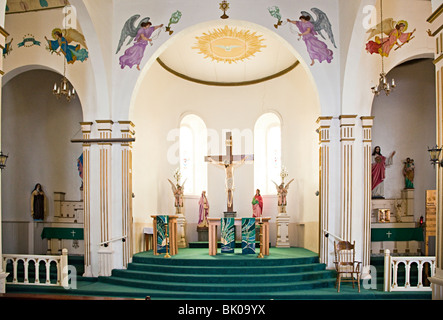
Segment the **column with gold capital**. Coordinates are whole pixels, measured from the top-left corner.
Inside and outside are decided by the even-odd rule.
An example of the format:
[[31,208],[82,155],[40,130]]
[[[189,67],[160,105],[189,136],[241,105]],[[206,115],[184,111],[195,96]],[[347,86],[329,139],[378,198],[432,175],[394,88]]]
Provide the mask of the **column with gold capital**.
[[[111,204],[111,153],[112,143],[108,142],[100,142],[99,144],[100,182],[100,248],[98,252],[99,256],[99,276],[110,276],[112,269],[112,255],[113,253],[111,240],[112,234],[112,230],[111,215],[112,211]],[[111,139],[112,137],[113,120],[96,120],[98,133],[100,139]]]
[[341,193],[340,200],[341,222],[341,238],[346,241],[352,241],[352,228],[353,206],[353,167],[354,153],[355,133],[356,115],[342,115],[339,117],[340,123],[340,160],[341,172],[340,183]]
[[[121,143],[121,155],[122,159],[121,166],[122,178],[121,182],[122,186],[122,235],[126,236],[122,251],[123,267],[126,267],[132,258],[134,241],[133,232],[132,189],[132,141],[126,141]],[[134,138],[135,133],[134,128],[134,124],[130,121],[119,121],[121,136],[122,139],[129,139]]]
[[[91,188],[90,183],[90,165],[91,143],[84,142],[82,146],[83,148],[83,186],[83,196],[84,218],[84,272],[83,276],[91,277],[92,275],[91,250],[91,219],[90,212],[91,214],[90,195]],[[91,129],[93,122],[81,122],[82,138],[86,140],[90,139]]]
[[323,236],[324,230],[329,231],[330,199],[330,194],[329,190],[330,184],[330,142],[331,136],[330,131],[331,127],[332,117],[328,116],[323,116],[316,119],[319,126],[317,130],[319,137],[319,200],[320,222],[319,254],[320,258],[320,262],[328,264],[328,255],[329,251],[327,238]]
[[363,274],[362,278],[365,278],[369,273],[371,249],[371,218],[372,204],[371,200],[372,196],[372,167],[371,163],[372,159],[371,155],[372,151],[372,129],[374,116],[363,116],[360,118],[363,132],[363,182],[364,186],[363,205],[363,251],[362,256]]

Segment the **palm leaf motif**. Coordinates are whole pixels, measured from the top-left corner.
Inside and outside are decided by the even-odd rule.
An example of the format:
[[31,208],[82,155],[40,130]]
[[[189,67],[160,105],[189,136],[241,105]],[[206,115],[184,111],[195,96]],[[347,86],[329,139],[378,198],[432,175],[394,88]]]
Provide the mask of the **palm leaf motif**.
[[242,218],[242,253],[245,254],[255,254],[255,239],[256,235],[255,228],[255,218]]
[[234,251],[235,242],[234,223],[234,218],[222,218],[221,223],[221,252],[224,253],[233,253]]
[[169,217],[167,216],[159,215],[161,216],[157,216],[157,251],[158,253],[162,253],[166,252],[167,237],[167,233],[166,224],[168,223]]

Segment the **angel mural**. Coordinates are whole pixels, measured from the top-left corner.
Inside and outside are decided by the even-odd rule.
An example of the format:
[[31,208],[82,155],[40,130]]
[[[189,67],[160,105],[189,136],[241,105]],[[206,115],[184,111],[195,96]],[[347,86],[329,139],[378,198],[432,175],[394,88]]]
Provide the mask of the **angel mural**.
[[130,37],[129,44],[134,40],[134,44],[126,50],[124,54],[119,58],[119,62],[122,69],[127,65],[130,69],[135,65],[138,70],[140,70],[140,63],[144,55],[144,52],[147,45],[152,42],[152,35],[154,31],[164,26],[161,24],[153,27],[149,17],[142,19],[140,23],[135,27],[135,22],[141,15],[134,15],[127,20],[121,32],[119,43],[117,49],[116,54],[118,53],[127,37]]
[[326,14],[318,8],[313,8],[310,10],[316,14],[316,20],[313,19],[312,15],[305,11],[302,11],[299,21],[287,19],[287,21],[297,26],[299,30],[298,34],[304,41],[307,47],[307,50],[311,59],[311,65],[312,67],[317,59],[320,63],[325,60],[329,63],[331,63],[333,56],[333,52],[328,48],[326,43],[320,40],[316,37],[318,34],[324,39],[326,39],[322,32],[324,30],[335,48],[336,46],[332,30],[332,26]]
[[[388,57],[393,47],[396,45],[398,46],[393,50],[400,48],[414,38],[413,34],[417,30],[415,29],[411,32],[407,33],[405,32],[408,28],[408,24],[406,20],[401,20],[397,22],[392,18],[385,19],[374,27],[368,30],[369,35],[368,40],[375,36],[375,39],[367,42],[366,47],[367,52],[379,54],[385,57]],[[381,39],[377,34],[382,36]],[[388,37],[383,37],[383,34],[387,36]]]
[[[55,28],[52,32],[52,36],[54,40],[50,40],[45,36],[48,45],[47,49],[52,53],[56,52],[59,56],[61,52],[65,57],[68,64],[72,64],[76,61],[85,61],[88,57],[88,53],[86,44],[84,36],[80,32],[73,28],[65,29]],[[75,45],[69,44],[73,42],[79,43]],[[82,45],[85,48],[81,48]]]

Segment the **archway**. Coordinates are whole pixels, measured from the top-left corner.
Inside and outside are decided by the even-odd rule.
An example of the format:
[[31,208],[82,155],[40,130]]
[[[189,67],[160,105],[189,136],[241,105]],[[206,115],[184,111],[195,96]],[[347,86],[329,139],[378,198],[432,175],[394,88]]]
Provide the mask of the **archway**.
[[[82,155],[82,145],[74,144],[70,141],[79,129],[78,124],[83,119],[81,103],[77,98],[68,102],[62,97],[59,101],[52,93],[54,82],[60,82],[60,75],[45,68],[32,67],[32,68],[21,69],[2,86],[2,148],[4,152],[9,153],[7,167],[2,173],[2,198],[3,220],[8,226],[3,225],[4,234],[3,251],[7,253],[29,253],[44,254],[46,251],[41,240],[37,241],[41,231],[35,230],[35,246],[33,239],[25,239],[29,235],[28,223],[32,222],[30,203],[31,192],[37,183],[41,184],[46,195],[46,217],[53,216],[54,206],[53,207],[54,192],[65,192],[67,199],[81,200],[81,180],[78,173],[77,160]],[[16,234],[22,234],[22,239],[18,239]]]
[[[229,21],[227,29],[217,21],[197,25],[182,32],[161,47],[151,58],[142,71],[133,94],[130,115],[136,129],[133,157],[134,222],[137,229],[137,224],[149,223],[151,214],[174,214],[171,187],[166,179],[171,179],[178,165],[179,151],[178,130],[182,116],[191,113],[199,116],[216,138],[219,148],[218,152],[224,153],[224,131],[232,131],[238,142],[233,146],[235,154],[253,152],[253,132],[256,121],[263,114],[273,110],[282,116],[282,163],[294,179],[288,199],[288,213],[291,217],[290,238],[291,245],[304,247],[316,251],[318,246],[312,235],[318,234],[318,199],[315,194],[318,189],[318,136],[316,132],[316,121],[320,113],[318,93],[309,70],[294,49],[279,36],[265,28],[243,21]],[[246,34],[256,36],[256,41],[262,39],[267,40],[254,45],[261,48],[254,53],[235,62],[222,61],[222,57],[208,55],[197,42],[207,34],[218,35],[217,31],[225,35],[237,32],[239,38]],[[250,200],[254,192],[254,175],[253,164],[246,164],[236,170],[234,200],[236,210],[240,217],[252,216]],[[223,171],[209,165],[207,194],[211,207],[210,216],[220,217],[226,207]],[[189,241],[196,240],[195,228],[198,218],[198,197],[188,197],[185,201],[185,215],[187,223],[187,236]],[[277,215],[277,199],[275,194],[265,200],[264,215],[274,219]],[[275,246],[276,222],[271,227],[271,244]],[[276,63],[280,56],[286,65]],[[190,43],[185,41],[192,38],[196,39]],[[295,236],[303,233],[310,236]],[[271,67],[263,69],[259,65]],[[208,71],[211,66],[214,72]]]

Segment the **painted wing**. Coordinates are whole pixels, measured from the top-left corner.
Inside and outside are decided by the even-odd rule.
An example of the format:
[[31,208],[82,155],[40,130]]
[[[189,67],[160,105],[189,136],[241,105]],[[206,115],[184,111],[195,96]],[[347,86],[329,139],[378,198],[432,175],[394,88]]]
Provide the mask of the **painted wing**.
[[293,181],[295,180],[293,179],[291,180],[290,180],[286,186],[286,190],[287,189],[289,188],[289,184]]
[[326,40],[326,39],[322,32],[324,30],[335,48],[337,48],[336,45],[333,34],[332,30],[332,26],[329,20],[327,15],[321,10],[317,8],[311,8],[311,11],[315,14],[317,18],[315,22],[313,23],[314,25],[315,30]]
[[72,28],[68,28],[70,29],[65,29],[63,30],[63,34],[68,43],[72,42],[72,41],[76,42],[80,44],[87,49],[87,47],[84,35],[77,30]]
[[174,194],[177,190],[177,189],[173,182],[169,179],[168,180],[170,183],[172,187]]
[[393,20],[393,18],[386,18],[375,26],[367,31],[367,35],[369,33],[368,40],[381,33],[382,28],[383,28],[383,32],[385,35],[389,35],[392,30],[395,29],[396,21]]
[[140,17],[139,13],[135,15],[131,16],[125,23],[121,31],[120,37],[118,45],[116,52],[116,54],[119,52],[124,42],[128,37],[130,38],[128,42],[128,44],[132,41],[137,34],[138,31],[141,26],[141,23],[146,22],[147,22],[151,19],[148,17],[143,18],[138,24],[136,27],[135,24],[136,20],[140,18]]

